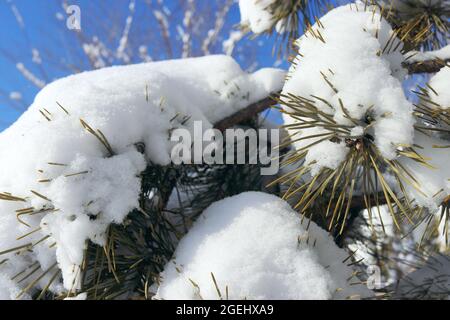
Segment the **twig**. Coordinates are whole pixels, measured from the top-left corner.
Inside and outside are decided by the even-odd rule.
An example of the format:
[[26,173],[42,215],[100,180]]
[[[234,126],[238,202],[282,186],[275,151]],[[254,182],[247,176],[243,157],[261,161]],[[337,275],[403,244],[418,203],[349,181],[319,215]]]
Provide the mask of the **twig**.
[[243,122],[244,121],[251,119],[259,113],[277,104],[277,102],[274,96],[280,93],[277,93],[265,98],[246,107],[246,108],[242,109],[228,117],[225,118],[215,123],[214,128],[219,129],[217,130],[223,131],[226,129]]

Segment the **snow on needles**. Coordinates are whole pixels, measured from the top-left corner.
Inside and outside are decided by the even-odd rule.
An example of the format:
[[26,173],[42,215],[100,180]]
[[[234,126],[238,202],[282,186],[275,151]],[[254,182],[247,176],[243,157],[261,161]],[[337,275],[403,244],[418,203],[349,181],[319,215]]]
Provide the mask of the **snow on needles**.
[[421,52],[415,51],[408,53],[407,58],[408,62],[420,62],[424,61],[437,59],[444,60],[449,60],[450,58],[450,44],[438,50]]
[[181,240],[172,260],[166,266],[161,276],[161,284],[157,291],[156,299],[214,299],[225,298],[228,291],[228,299],[340,299],[355,295],[366,297],[371,293],[364,285],[349,285],[359,281],[354,276],[352,268],[347,266],[348,262],[343,262],[349,255],[342,249],[338,248],[327,232],[321,229],[313,222],[306,228],[308,221],[301,222],[301,218],[286,202],[275,196],[258,192],[247,192],[215,203],[203,212],[186,236]]
[[429,85],[432,89],[429,93],[433,102],[439,104],[439,107],[444,110],[450,110],[450,66],[445,66],[437,73],[430,79]]
[[269,30],[272,26],[274,22],[272,14],[270,12],[270,7],[276,0],[239,0],[239,4],[241,19],[241,24],[248,26],[253,33],[261,33]]
[[[186,59],[108,68],[67,77],[45,87],[36,97],[34,102],[15,124],[0,134],[0,198],[17,197],[22,201],[0,201],[0,252],[22,245],[33,244],[32,249],[20,255],[10,254],[1,257],[9,258],[0,271],[10,277],[24,267],[26,261],[38,261],[42,270],[54,268],[56,260],[62,272],[65,289],[79,288],[80,266],[87,240],[103,245],[108,224],[121,223],[129,212],[137,207],[141,184],[140,175],[148,163],[165,165],[170,163],[171,142],[169,138],[171,129],[183,127],[192,130],[194,120],[202,120],[204,129],[210,128],[217,121],[281,88],[285,76],[282,70],[266,69],[250,74],[245,73],[232,58],[225,56],[210,56],[201,58]],[[145,151],[142,155],[135,147],[136,142],[145,144]],[[105,138],[108,143],[103,143],[91,133]],[[0,287],[8,285],[0,275]],[[19,284],[26,286],[32,278]],[[32,232],[20,240],[15,239]]]
[[[393,31],[374,6],[364,10],[364,4],[358,3],[336,8],[328,13],[296,42],[299,52],[288,75],[288,80],[283,89],[283,93],[297,95],[314,102],[317,108],[330,116],[336,124],[351,127],[351,134],[360,133],[370,134],[381,154],[388,159],[395,158],[398,145],[410,145],[413,140],[413,128],[414,122],[412,104],[408,102],[402,89],[401,79],[406,75],[401,65],[404,58],[400,52],[402,45],[400,41],[391,37]],[[315,163],[312,168],[313,175],[323,167],[336,168],[345,157],[349,149],[342,142],[331,148],[328,140],[308,148],[307,163]],[[296,134],[295,138],[330,132],[325,128],[314,126],[290,134]],[[294,144],[298,150],[316,141],[321,140],[320,136],[314,139],[298,140]],[[287,125],[295,123],[299,121],[287,113],[284,118]],[[366,122],[368,117],[374,120],[370,125]],[[347,115],[357,120],[355,124]],[[288,112],[290,107],[284,106]]]
[[[436,123],[436,129],[444,131],[433,131],[432,134],[424,134],[420,132],[416,132],[414,140],[415,144],[421,147],[420,153],[427,161],[430,166],[424,166],[410,159],[401,159],[401,164],[412,173],[420,185],[418,190],[409,185],[406,187],[412,199],[420,206],[426,207],[433,211],[437,211],[440,205],[450,194],[450,167],[448,164],[450,152],[448,146],[449,131],[450,127],[448,122]],[[448,113],[450,106],[450,67],[444,67],[432,77],[428,85],[429,89],[427,92],[426,105],[430,107],[436,112]],[[431,125],[423,124],[424,128]]]

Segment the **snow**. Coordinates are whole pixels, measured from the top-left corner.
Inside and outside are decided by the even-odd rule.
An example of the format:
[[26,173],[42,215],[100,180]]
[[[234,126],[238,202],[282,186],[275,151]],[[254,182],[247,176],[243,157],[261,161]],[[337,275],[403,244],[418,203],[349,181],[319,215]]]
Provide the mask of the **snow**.
[[40,52],[35,48],[33,48],[32,51],[32,61],[37,64],[41,64],[42,62],[42,60],[40,56]]
[[21,14],[16,6],[12,1],[8,1],[8,5],[9,4],[12,11],[17,22],[19,26],[22,30],[25,29],[25,25],[24,20]]
[[153,13],[156,19],[160,25],[162,32],[163,35],[166,39],[170,37],[170,26],[166,13],[159,10],[154,10]]
[[[0,274],[0,300],[15,300],[21,290],[18,287],[10,278],[3,274]],[[31,298],[27,295],[22,298],[22,299],[27,300]]]
[[249,27],[253,33],[261,33],[270,30],[273,25],[274,21],[269,7],[276,1],[274,0],[239,0],[239,4],[241,19],[241,24]]
[[144,62],[151,62],[153,60],[151,56],[150,56],[148,52],[148,48],[146,46],[142,45],[138,48],[139,54],[140,59]]
[[[355,223],[356,227],[354,232],[356,237],[348,239],[348,248],[353,252],[355,252],[354,258],[357,260],[361,260],[364,265],[368,266],[378,264],[374,255],[374,251],[381,251],[383,245],[389,242],[395,235],[395,226],[391,215],[387,205],[372,208],[370,212],[366,209],[362,211],[360,215],[356,219]],[[370,239],[377,239],[373,243],[367,240]]]
[[438,59],[445,60],[449,60],[450,58],[450,45],[448,45],[440,49],[432,51],[427,51],[423,52],[415,51],[408,52],[407,57],[406,56],[407,61],[411,63],[416,62],[420,62],[430,60]]
[[227,55],[231,56],[233,53],[236,44],[243,38],[245,34],[242,30],[238,30],[236,31],[232,30],[229,35],[229,38],[225,40],[222,42],[223,52]]
[[429,86],[434,90],[429,90],[430,97],[432,101],[440,105],[440,109],[450,109],[450,66],[445,66],[437,73],[430,79]]
[[116,56],[118,59],[122,59],[125,63],[129,63],[130,62],[130,58],[126,53],[125,51],[127,47],[129,34],[132,26],[134,14],[135,12],[135,4],[136,6],[135,0],[131,0],[129,4],[129,11],[130,13],[127,18],[126,21],[125,27],[122,34],[122,37],[120,38],[119,45],[116,51]]
[[105,67],[107,65],[107,61],[111,59],[111,54],[108,49],[95,35],[90,43],[83,43],[82,47],[84,52],[88,58],[92,66],[97,69]]
[[422,157],[426,159],[429,166],[423,165],[413,160],[403,157],[399,159],[400,164],[404,166],[414,177],[419,183],[418,190],[410,184],[404,183],[409,196],[418,206],[427,208],[431,211],[437,211],[440,205],[450,193],[450,169],[448,164],[449,158],[449,149],[444,147],[448,145],[448,141],[444,141],[434,137],[417,132],[415,136],[415,144],[421,147],[418,151]]
[[320,171],[320,169],[324,167],[332,169],[336,169],[341,162],[345,160],[347,152],[347,148],[344,144],[340,144],[334,143],[330,141],[323,141],[320,145],[320,147],[312,147],[309,151],[305,158],[306,162],[310,164],[311,170],[311,175],[316,176]]
[[63,300],[86,300],[87,296],[87,294],[86,293],[82,293],[73,297],[68,297]]
[[225,24],[226,19],[227,15],[234,3],[234,1],[227,1],[221,7],[215,14],[215,20],[214,27],[208,31],[202,42],[201,48],[204,55],[208,55],[212,53],[210,51],[210,47],[219,39],[219,36]]
[[[34,102],[15,124],[0,134],[0,196],[6,197],[10,193],[24,201],[0,201],[0,251],[31,243],[35,244],[29,252],[24,250],[17,257],[13,253],[1,255],[2,259],[10,259],[7,268],[0,267],[0,272],[12,276],[31,261],[38,261],[44,271],[57,262],[62,272],[65,289],[79,288],[79,269],[87,239],[101,245],[105,242],[105,231],[110,223],[122,223],[128,212],[137,207],[141,184],[139,175],[149,163],[164,165],[169,164],[172,145],[170,138],[171,129],[177,127],[193,130],[193,121],[201,120],[205,130],[221,119],[281,89],[285,72],[275,69],[264,69],[252,74],[246,74],[232,58],[225,56],[204,57],[107,68],[63,78],[48,85],[37,95]],[[16,211],[29,208],[32,213],[19,216],[23,223],[15,217]],[[145,144],[145,151],[142,155],[134,146],[138,142]],[[20,240],[15,239],[32,231],[34,232]],[[107,142],[97,139],[103,134]]]
[[259,192],[247,192],[215,203],[203,212],[186,236],[181,240],[172,260],[166,266],[161,275],[161,284],[157,290],[156,299],[219,299],[219,293],[225,300],[227,291],[229,299],[340,299],[352,296],[367,296],[371,293],[362,285],[349,285],[358,282],[357,277],[352,277],[352,268],[343,262],[349,256],[344,250],[337,247],[326,231],[321,229],[313,222],[306,228],[308,221],[300,218],[287,203],[275,196]]
[[[412,173],[420,185],[420,192],[411,186],[406,187],[412,199],[420,206],[426,207],[432,211],[436,211],[442,202],[450,193],[450,170],[448,164],[449,157],[448,140],[448,133],[434,132],[433,134],[425,135],[417,131],[414,140],[415,144],[421,147],[418,151],[421,156],[425,158],[431,167],[422,165],[409,159],[400,159],[401,163]],[[438,73],[433,76],[429,82],[427,91],[430,102],[425,102],[426,105],[432,109],[440,109],[441,112],[447,112],[450,106],[450,93],[448,89],[450,88],[450,67],[444,67]],[[443,123],[439,123],[438,128],[444,130],[450,130],[448,124]],[[429,124],[424,124],[421,126],[426,126]]]
[[[364,133],[371,134],[374,138],[374,143],[382,155],[389,159],[395,158],[398,145],[403,144],[410,145],[413,141],[413,126],[415,121],[412,112],[414,107],[406,98],[402,89],[402,81],[407,74],[401,65],[404,58],[400,51],[403,45],[397,38],[389,45],[385,46],[393,32],[388,23],[380,17],[379,9],[369,6],[364,12],[364,3],[359,2],[334,9],[324,16],[296,42],[299,52],[288,74],[288,79],[281,93],[295,95],[311,100],[318,109],[331,117],[336,124],[348,126],[348,133],[343,133],[340,140]],[[308,148],[308,163],[312,164],[316,160],[315,172],[319,172],[321,167],[335,168],[345,157],[350,150],[341,143],[333,142],[339,146],[331,146],[331,141],[324,141]],[[312,128],[300,129],[290,129],[290,133],[295,135],[294,139],[313,135],[330,133],[331,130],[316,125]],[[323,135],[319,137],[299,140],[294,142],[294,147],[299,150],[323,138]],[[283,114],[286,125],[300,122],[289,114]],[[365,120],[366,115],[374,119],[369,126]],[[346,113],[356,120],[356,124],[347,118]],[[287,105],[282,106],[287,112],[292,111]],[[289,98],[282,98],[288,104]],[[321,100],[329,102],[330,106]],[[303,121],[312,119],[299,119]]]
[[22,98],[22,94],[20,92],[14,91],[9,94],[9,98],[12,100],[21,100]]

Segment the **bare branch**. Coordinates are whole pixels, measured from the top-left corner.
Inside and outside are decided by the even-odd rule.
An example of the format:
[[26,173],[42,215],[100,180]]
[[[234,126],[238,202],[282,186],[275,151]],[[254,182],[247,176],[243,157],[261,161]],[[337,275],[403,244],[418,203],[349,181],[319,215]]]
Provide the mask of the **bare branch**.
[[240,123],[247,120],[251,119],[259,113],[269,108],[277,103],[277,102],[274,96],[280,93],[276,93],[250,105],[243,109],[217,122],[213,127],[221,131],[225,131],[224,130]]

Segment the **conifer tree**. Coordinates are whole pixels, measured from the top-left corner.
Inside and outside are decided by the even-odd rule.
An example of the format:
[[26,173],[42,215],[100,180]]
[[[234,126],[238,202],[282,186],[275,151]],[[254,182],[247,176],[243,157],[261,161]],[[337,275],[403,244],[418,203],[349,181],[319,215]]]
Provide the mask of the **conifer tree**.
[[[125,30],[123,36],[124,47],[112,54],[99,39],[82,46],[94,71],[59,80],[44,87],[26,113],[11,127],[0,135],[0,298],[61,299],[215,299],[239,298],[280,299],[406,298],[447,299],[450,286],[448,247],[450,211],[450,172],[448,168],[450,132],[450,53],[448,42],[450,3],[446,0],[364,0],[345,4],[323,0],[239,0],[241,23],[234,31],[256,43],[258,37],[274,35],[273,52],[291,64],[286,74],[282,70],[264,69],[247,75],[231,57],[210,55],[232,1],[217,1],[217,19],[203,41],[195,42],[192,22],[196,0],[186,0],[181,59],[111,68],[106,66],[115,62],[134,63]],[[174,134],[181,128],[194,135],[197,122],[221,135],[227,129],[261,130],[275,127],[264,118],[265,110],[282,113],[284,124],[279,127],[280,141],[258,138],[279,154],[280,168],[276,174],[262,175],[263,164],[250,162],[251,157],[261,158],[260,149],[251,149],[251,139],[236,141],[226,136],[215,145],[223,148],[223,159],[247,159],[245,164],[194,162],[174,163]],[[156,10],[154,14],[162,29],[161,44],[172,59],[167,12]],[[375,286],[370,286],[369,268],[380,270]],[[309,275],[323,285],[307,288]],[[135,13],[135,1],[130,1],[130,17]],[[279,285],[282,289],[265,288],[264,283]],[[22,72],[35,81],[40,80],[22,68]],[[255,235],[262,229],[261,241]],[[279,271],[279,279],[270,276]],[[413,82],[412,88],[403,84]]]

